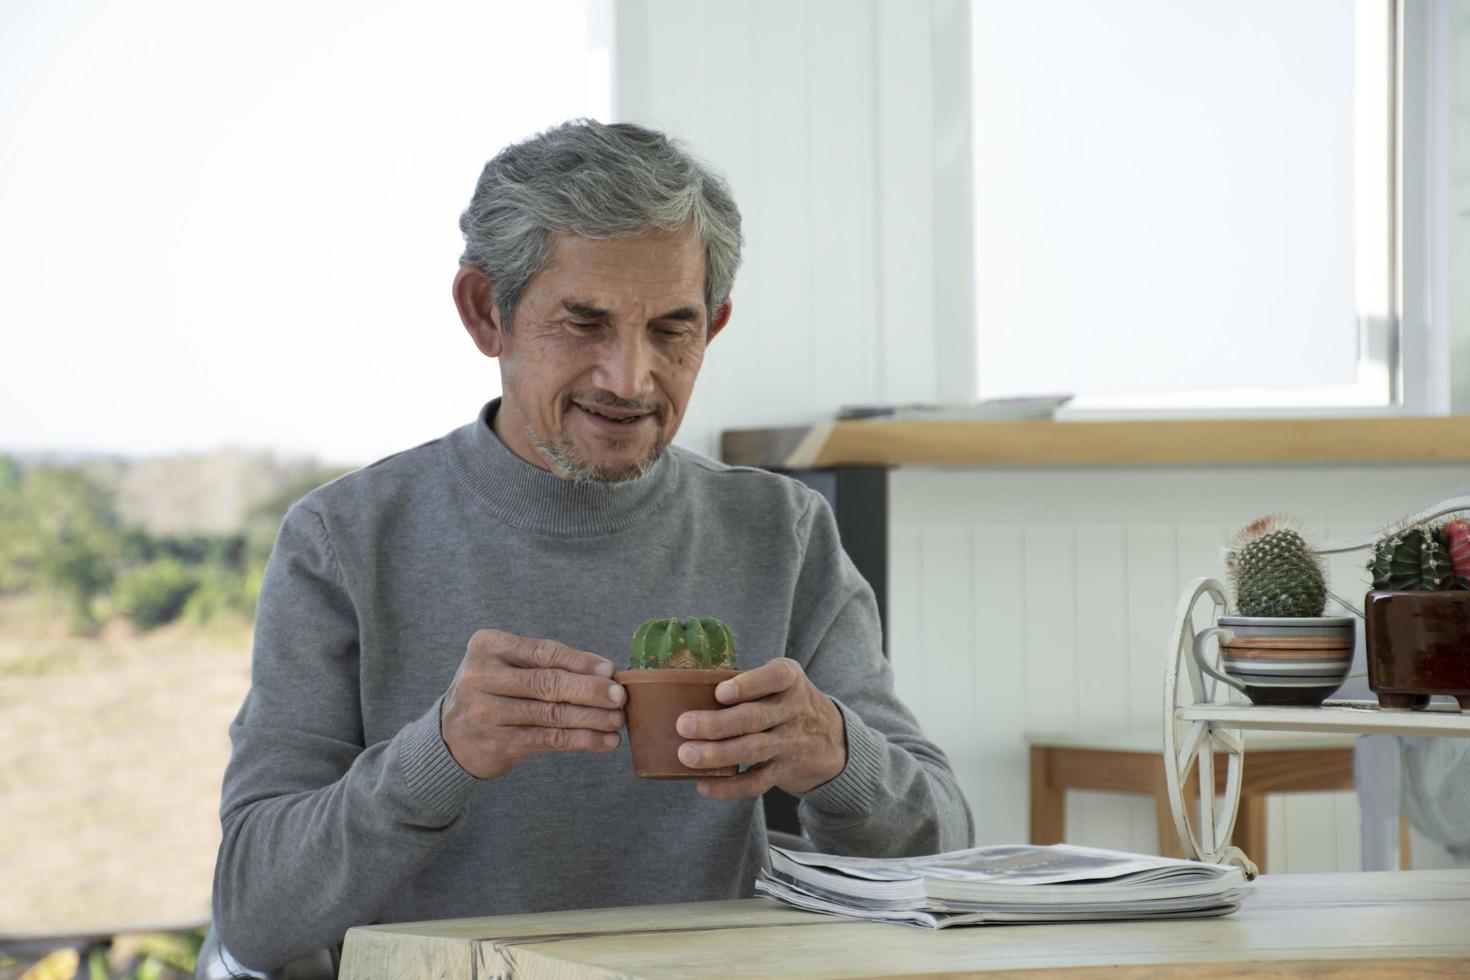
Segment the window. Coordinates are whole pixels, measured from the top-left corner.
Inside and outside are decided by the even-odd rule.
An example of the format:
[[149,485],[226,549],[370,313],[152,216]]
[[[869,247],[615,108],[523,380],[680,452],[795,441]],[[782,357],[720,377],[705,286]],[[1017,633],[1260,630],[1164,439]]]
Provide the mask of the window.
[[1403,346],[1423,339],[1404,330],[1412,275],[1429,259],[1396,237],[1420,233],[1428,210],[1417,168],[1423,164],[1429,110],[1402,112],[1398,92],[1418,92],[1415,79],[1396,79],[1400,52],[1426,29],[1387,0],[1241,0],[1206,2],[1057,0],[1043,5],[974,0],[972,14],[976,388],[979,397],[1072,392],[1077,410],[1284,409],[1387,410],[1424,401],[1425,393],[1399,372],[1412,363]]

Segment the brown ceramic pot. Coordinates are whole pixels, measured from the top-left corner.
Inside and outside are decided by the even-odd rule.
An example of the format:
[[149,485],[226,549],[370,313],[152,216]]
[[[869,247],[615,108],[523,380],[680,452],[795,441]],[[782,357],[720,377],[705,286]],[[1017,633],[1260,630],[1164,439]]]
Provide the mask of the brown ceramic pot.
[[679,762],[677,751],[686,739],[677,733],[675,723],[680,715],[689,710],[714,710],[724,707],[715,697],[714,690],[719,683],[738,674],[734,669],[704,669],[670,668],[619,671],[612,676],[627,692],[626,716],[629,740],[636,776],[653,779],[685,779],[732,776],[738,773],[738,765],[709,769],[692,769]]
[[1370,687],[1377,695],[1381,707],[1421,709],[1428,705],[1431,695],[1455,695],[1461,710],[1470,708],[1470,591],[1421,591],[1407,592],[1369,591],[1365,601],[1366,651]]

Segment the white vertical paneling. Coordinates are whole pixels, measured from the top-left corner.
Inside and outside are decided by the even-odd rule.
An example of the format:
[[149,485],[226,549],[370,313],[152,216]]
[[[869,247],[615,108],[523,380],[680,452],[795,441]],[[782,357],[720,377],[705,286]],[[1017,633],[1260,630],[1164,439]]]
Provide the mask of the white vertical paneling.
[[1360,814],[1356,793],[1349,792],[1328,794],[1333,801],[1334,811],[1333,823],[1337,830],[1336,839],[1337,847],[1332,866],[1321,870],[1344,871],[1361,871]]
[[978,750],[974,706],[954,692],[974,690],[976,673],[971,541],[967,526],[928,526],[921,531],[921,574],[924,587],[920,600],[924,637],[922,652],[925,662],[919,697],[926,733],[946,750],[968,799],[977,798],[980,792],[975,763]]
[[977,823],[977,843],[1012,843],[1029,839],[1026,807],[1017,803],[1028,799],[1028,758],[1024,741],[1024,702],[1015,693],[1026,689],[1026,618],[1015,613],[1023,607],[1025,557],[1023,535],[1019,528],[988,524],[973,529],[975,634],[977,667],[971,703],[977,716],[976,749],[980,771],[972,776],[982,785],[979,794],[968,797]]
[[890,579],[889,583],[888,648],[898,696],[924,720],[925,714],[921,703],[924,689],[924,634],[921,609],[923,589],[920,530],[911,526],[895,525],[890,529],[889,550]]
[[[1126,549],[1122,524],[1078,524],[1075,534],[1075,623],[1076,671],[1079,690],[1077,717],[1080,734],[1127,731],[1128,721],[1129,660],[1127,654]],[[1069,839],[1089,845],[1125,849],[1135,847],[1129,821],[1133,802],[1117,794],[1077,794],[1077,814],[1068,817]]]
[[808,328],[817,299],[811,288],[813,224],[808,190],[810,98],[807,81],[810,32],[808,5],[774,0],[754,0],[756,44],[753,72],[747,83],[754,88],[757,126],[754,195],[759,204],[760,223],[749,258],[763,286],[754,326],[761,334],[760,391],[778,395],[785,419],[812,419],[811,384],[814,333]]
[[1077,656],[1075,640],[1076,591],[1075,574],[1075,532],[1071,526],[1028,526],[1024,533],[1024,592],[1022,610],[1026,623],[1026,661],[1025,724],[1028,731],[1072,733],[1077,728],[1078,704]]
[[811,110],[808,116],[809,162],[806,186],[811,223],[811,288],[813,295],[806,333],[813,347],[809,380],[815,412],[874,399],[879,371],[876,329],[877,289],[876,210],[856,205],[873,200],[876,192],[875,73],[873,64],[874,14],[871,0],[812,0],[809,13],[813,27],[807,69]]
[[1174,525],[1139,523],[1128,525],[1125,534],[1127,664],[1129,683],[1128,727],[1137,731],[1162,731],[1163,676],[1169,653],[1166,634],[1180,590],[1177,583],[1188,576],[1177,571],[1177,542]]
[[971,86],[970,10],[967,0],[934,0],[931,31],[934,127],[933,179],[935,200],[933,293],[935,297],[936,397],[942,402],[968,402],[976,396],[976,331],[973,204],[972,128],[969,98],[945,98],[941,93],[968,92]]
[[1231,526],[1223,522],[1213,523],[1188,522],[1179,524],[1177,531],[1177,565],[1179,572],[1175,584],[1176,595],[1190,581],[1199,576],[1209,576],[1225,582],[1226,574],[1221,549],[1227,544],[1232,532]]
[[[635,59],[640,63],[626,65],[640,75],[642,88],[637,121],[656,127],[678,138],[689,139],[697,136],[704,84],[704,71],[699,69],[687,85],[669,85],[660,68],[659,61],[640,54],[643,46],[628,53],[630,61]],[[645,0],[642,22],[648,49],[654,51],[678,50],[689,59],[690,64],[703,65],[705,31],[704,20],[705,4],[682,2],[678,0]],[[629,102],[619,100],[620,107],[631,103],[631,91]],[[619,60],[620,70],[625,61]]]
[[[1289,862],[1289,817],[1288,798],[1280,793],[1267,797],[1266,807],[1267,813],[1267,830],[1266,839],[1268,872],[1281,872]],[[1245,765],[1249,765],[1248,753]]]
[[877,0],[878,213],[880,217],[878,248],[880,359],[879,400],[899,403],[932,400],[937,390],[936,299],[934,292],[934,96],[931,69],[932,24],[930,4],[898,0]]
[[[1152,814],[1152,807],[1140,798],[1125,795],[1088,791],[1073,791],[1067,795],[1067,842],[1084,846],[1150,853],[1157,852],[1157,839],[1150,833],[1141,846],[1131,823],[1141,811],[1146,815]],[[1146,822],[1151,830],[1153,822],[1151,816],[1146,816]]]
[[[653,96],[651,80],[651,60],[645,55],[650,49],[649,39],[652,0],[616,0],[614,22],[613,77],[613,97],[614,111],[620,119],[635,119],[646,110]],[[627,113],[631,106],[633,115]]]
[[[1280,858],[1273,851],[1270,855],[1270,870],[1274,873],[1316,873],[1336,870],[1338,866],[1338,823],[1333,793],[1302,793],[1298,794],[1283,794],[1285,801],[1284,810],[1287,826],[1286,842]],[[1249,753],[1245,762],[1249,766]]]
[[1085,524],[1077,526],[1075,550],[1077,677],[1083,695],[1079,698],[1078,719],[1081,731],[1124,731],[1129,725],[1129,679],[1127,595],[1126,587],[1127,555],[1123,524]]

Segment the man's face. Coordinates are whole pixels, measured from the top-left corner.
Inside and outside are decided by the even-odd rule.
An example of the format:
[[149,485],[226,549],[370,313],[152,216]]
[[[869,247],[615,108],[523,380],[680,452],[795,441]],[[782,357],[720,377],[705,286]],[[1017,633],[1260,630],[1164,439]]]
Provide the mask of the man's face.
[[702,242],[691,227],[677,232],[654,232],[627,239],[599,240],[553,235],[550,261],[529,281],[516,310],[512,331],[497,330],[504,399],[493,426],[504,443],[523,458],[565,477],[611,481],[630,479],[646,471],[672,439],[680,426],[708,341],[728,320],[729,304],[723,306],[712,324],[704,300],[705,258]]

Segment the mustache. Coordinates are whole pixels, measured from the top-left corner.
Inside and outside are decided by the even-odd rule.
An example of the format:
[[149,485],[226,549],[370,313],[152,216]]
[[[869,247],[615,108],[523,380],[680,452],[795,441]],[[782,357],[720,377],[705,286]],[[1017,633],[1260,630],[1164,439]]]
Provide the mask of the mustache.
[[669,406],[663,400],[653,403],[640,399],[625,399],[605,389],[588,389],[583,391],[573,392],[570,397],[571,401],[589,406],[613,408],[632,413],[652,415],[662,422],[667,416]]

